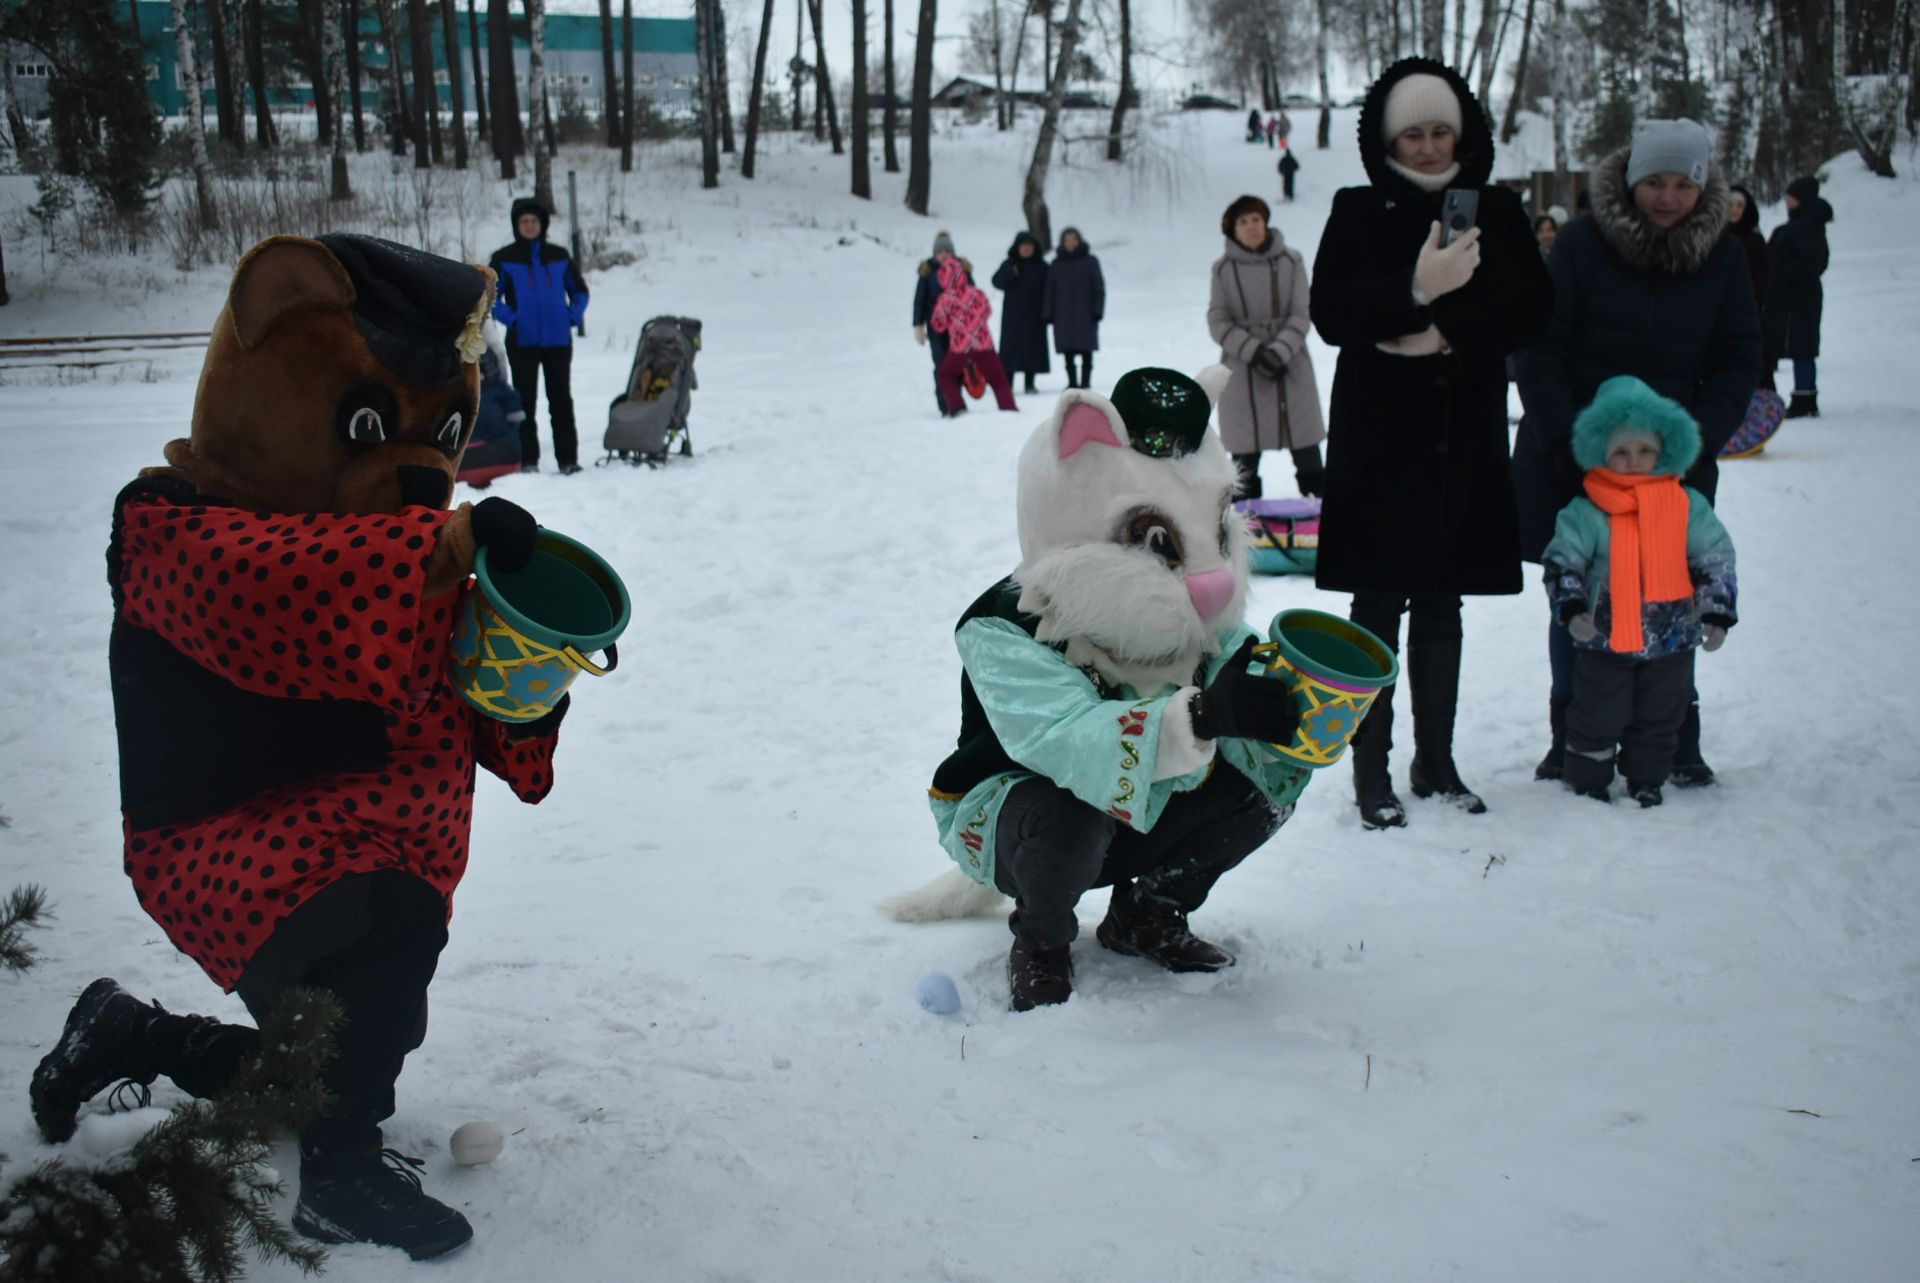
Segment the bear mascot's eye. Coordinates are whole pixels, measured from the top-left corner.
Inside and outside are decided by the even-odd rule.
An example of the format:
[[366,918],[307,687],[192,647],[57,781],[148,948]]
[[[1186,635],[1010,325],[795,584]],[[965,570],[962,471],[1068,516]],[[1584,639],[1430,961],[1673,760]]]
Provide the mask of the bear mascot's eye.
[[353,411],[346,423],[345,434],[349,441],[370,444],[384,442],[387,438],[387,433],[381,416],[377,410],[363,406]]
[[462,443],[464,423],[464,416],[458,411],[454,411],[436,433],[436,441],[443,449],[449,452],[458,450]]

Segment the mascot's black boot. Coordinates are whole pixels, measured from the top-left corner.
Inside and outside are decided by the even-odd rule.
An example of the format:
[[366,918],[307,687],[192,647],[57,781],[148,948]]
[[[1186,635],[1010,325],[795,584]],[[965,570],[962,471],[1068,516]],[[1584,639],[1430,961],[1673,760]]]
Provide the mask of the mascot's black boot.
[[1234,955],[1191,934],[1185,912],[1174,903],[1142,891],[1130,883],[1122,882],[1114,886],[1108,913],[1095,931],[1101,945],[1115,952],[1147,958],[1173,972],[1216,972],[1235,963]]
[[1461,781],[1452,756],[1462,645],[1459,639],[1409,643],[1407,655],[1412,685],[1411,696],[1416,750],[1410,773],[1411,788],[1416,798],[1438,797],[1473,815],[1486,812],[1484,801]]
[[110,978],[100,978],[85,988],[69,1014],[61,1038],[36,1068],[30,1084],[30,1103],[37,1125],[48,1142],[61,1143],[74,1135],[79,1107],[117,1080],[130,1079],[144,1086],[164,1074],[192,1096],[210,1097],[226,1084],[243,1059],[257,1049],[258,1032],[243,1026],[227,1025],[210,1017],[170,1014],[157,1004],[141,1003]]
[[1008,957],[1008,973],[1011,997],[1010,1008],[1014,1011],[1028,1011],[1037,1006],[1062,1004],[1070,998],[1072,990],[1072,964],[1069,944],[1050,948],[1032,944],[1021,937],[1016,936]]
[[1550,749],[1537,765],[1534,772],[1534,779],[1538,781],[1549,781],[1562,779],[1566,746],[1566,722],[1569,699],[1550,698]]
[[1684,788],[1705,786],[1715,782],[1715,772],[1703,760],[1700,744],[1701,726],[1699,706],[1696,702],[1689,705],[1679,732],[1679,739],[1669,780],[1676,786]]
[[1393,790],[1388,765],[1392,741],[1394,687],[1389,686],[1382,689],[1367,713],[1359,739],[1352,747],[1355,796],[1363,827],[1372,830],[1406,825],[1404,806]]
[[322,1148],[302,1140],[300,1193],[292,1218],[293,1227],[304,1236],[328,1243],[363,1243],[399,1248],[417,1261],[439,1256],[462,1246],[472,1238],[472,1227],[462,1214],[426,1194],[421,1187],[421,1161],[381,1147],[376,1128],[369,1142],[344,1148]]

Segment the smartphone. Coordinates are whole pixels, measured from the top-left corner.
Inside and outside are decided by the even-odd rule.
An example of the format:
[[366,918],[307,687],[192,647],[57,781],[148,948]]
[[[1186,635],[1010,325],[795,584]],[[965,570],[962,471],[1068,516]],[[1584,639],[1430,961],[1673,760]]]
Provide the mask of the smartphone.
[[1448,189],[1444,195],[1442,218],[1442,246],[1450,244],[1475,226],[1480,192],[1469,189]]

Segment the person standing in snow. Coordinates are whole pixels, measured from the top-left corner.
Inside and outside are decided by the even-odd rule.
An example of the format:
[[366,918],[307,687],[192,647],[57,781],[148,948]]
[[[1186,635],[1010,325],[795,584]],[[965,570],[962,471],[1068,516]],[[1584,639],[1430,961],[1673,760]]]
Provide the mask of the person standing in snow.
[[993,390],[999,407],[1003,412],[1017,409],[1008,377],[994,348],[989,321],[992,309],[986,294],[972,283],[962,263],[951,259],[939,268],[941,291],[930,319],[930,329],[948,338],[948,352],[937,372],[943,401],[952,408],[945,412],[951,418],[967,411],[962,383],[966,367],[971,364]]
[[1222,346],[1221,361],[1234,375],[1221,396],[1218,411],[1220,438],[1234,461],[1239,478],[1238,496],[1252,498],[1263,495],[1259,466],[1262,451],[1290,451],[1301,495],[1319,496],[1325,475],[1319,444],[1326,436],[1312,363],[1305,344],[1311,328],[1308,279],[1303,259],[1269,223],[1270,209],[1258,196],[1243,195],[1229,206],[1220,220],[1226,249],[1212,267],[1208,327],[1212,338]]
[[1105,289],[1101,266],[1076,228],[1069,227],[1063,230],[1043,291],[1043,317],[1053,328],[1055,349],[1063,355],[1070,388],[1089,388],[1093,355],[1098,349],[1098,327],[1104,316]]
[[[1741,185],[1731,185],[1728,226],[1725,235],[1739,244],[1746,255],[1754,297],[1762,315],[1763,349],[1767,299],[1771,274],[1770,254],[1766,239],[1760,231],[1757,203],[1749,190]],[[1769,389],[1775,388],[1773,368],[1768,364],[1762,371],[1759,386]]]
[[[1592,400],[1602,382],[1629,373],[1686,409],[1702,435],[1702,446],[1685,483],[1712,502],[1717,489],[1719,453],[1742,423],[1762,372],[1760,326],[1746,253],[1723,236],[1731,202],[1727,178],[1712,167],[1712,137],[1702,124],[1681,119],[1642,121],[1630,146],[1606,158],[1594,169],[1590,215],[1564,225],[1547,265],[1554,287],[1552,322],[1539,340],[1519,353],[1515,377],[1525,410],[1512,451],[1522,557],[1539,562],[1561,509],[1582,491],[1583,472],[1572,454],[1572,428],[1578,409]],[[1545,781],[1562,777],[1566,742],[1566,707],[1572,695],[1574,648],[1566,627],[1554,619],[1549,626],[1551,743],[1534,776]],[[1714,779],[1700,748],[1700,714],[1695,701],[1682,726],[1672,780],[1678,786],[1706,785]]]
[[919,264],[912,323],[916,342],[929,347],[934,367],[936,405],[943,417],[965,409],[958,404],[950,406],[942,394],[939,373],[948,351],[948,337],[942,332],[929,332],[929,323],[941,291],[940,268],[949,261],[958,261],[971,281],[971,265],[963,258],[957,257],[951,235],[944,229],[936,234],[932,255]]
[[1609,802],[1616,761],[1630,796],[1644,808],[1660,805],[1692,694],[1695,648],[1717,651],[1736,621],[1737,582],[1732,541],[1705,497],[1680,481],[1700,449],[1700,432],[1684,408],[1630,375],[1608,379],[1572,425],[1572,452],[1585,472],[1582,494],[1562,509],[1543,557],[1545,585],[1556,616],[1568,629],[1577,652],[1563,779],[1578,794]]
[[[1338,192],[1319,245],[1311,291],[1311,319],[1324,340],[1340,349],[1331,398],[1327,471],[1316,580],[1322,589],[1354,593],[1351,618],[1398,650],[1402,614],[1409,615],[1406,671],[1411,687],[1415,750],[1410,783],[1417,797],[1439,797],[1475,814],[1486,805],[1461,779],[1452,755],[1462,653],[1461,595],[1518,594],[1523,586],[1509,473],[1506,358],[1545,326],[1552,291],[1525,213],[1516,194],[1490,182],[1495,144],[1483,109],[1459,73],[1437,61],[1412,57],[1392,65],[1369,91],[1360,114],[1359,147],[1370,184]],[[1389,774],[1395,687],[1386,687],[1375,700],[1353,750],[1355,798],[1365,828],[1394,827],[1407,821]],[[1448,189],[1477,192],[1477,224],[1443,247],[1439,217]]]
[[1284,201],[1291,203],[1295,197],[1295,177],[1301,166],[1291,148],[1285,148],[1278,164],[1278,171],[1282,181]]
[[1022,231],[1017,234],[1005,260],[992,278],[992,285],[1003,292],[1000,339],[1000,358],[1008,372],[1024,374],[1024,392],[1036,393],[1035,375],[1050,372],[1044,302],[1048,266],[1038,240],[1030,232]]
[[1819,195],[1820,179],[1804,175],[1790,182],[1785,193],[1788,221],[1772,233],[1767,246],[1773,275],[1764,318],[1766,367],[1771,370],[1783,355],[1792,361],[1794,383],[1787,418],[1818,417],[1816,359],[1819,354],[1823,293],[1821,278],[1830,261],[1825,226],[1834,219],[1832,206]]
[[1549,213],[1542,213],[1533,220],[1535,238],[1543,261],[1550,257],[1553,245],[1557,239],[1560,228],[1559,222]]
[[1247,141],[1251,143],[1259,143],[1264,137],[1264,125],[1260,111],[1256,108],[1250,111],[1247,123]]
[[510,206],[515,240],[493,254],[489,263],[499,280],[493,316],[506,330],[506,348],[512,380],[526,414],[520,425],[523,472],[538,472],[540,451],[536,412],[540,377],[545,374],[556,464],[563,475],[579,473],[577,434],[570,382],[572,331],[582,324],[589,301],[587,285],[565,249],[546,240],[552,213],[533,198],[519,198]]

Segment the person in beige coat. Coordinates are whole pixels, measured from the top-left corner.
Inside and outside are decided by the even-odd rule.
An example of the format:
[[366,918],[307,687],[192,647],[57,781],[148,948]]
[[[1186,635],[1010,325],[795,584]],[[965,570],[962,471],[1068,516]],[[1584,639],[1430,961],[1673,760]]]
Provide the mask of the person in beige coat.
[[1221,360],[1234,376],[1218,401],[1219,433],[1239,472],[1242,498],[1263,495],[1259,466],[1262,451],[1286,449],[1292,454],[1300,494],[1320,496],[1325,471],[1319,444],[1327,435],[1306,340],[1310,329],[1308,276],[1303,259],[1269,224],[1270,208],[1261,198],[1246,194],[1232,203],[1221,218],[1226,250],[1212,267],[1208,323],[1211,336],[1222,345]]

